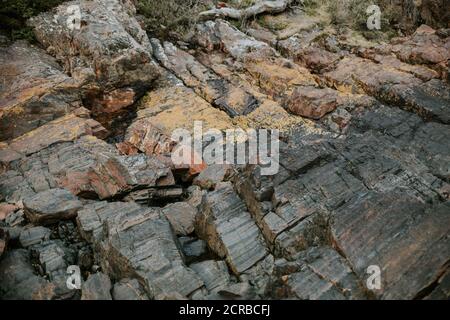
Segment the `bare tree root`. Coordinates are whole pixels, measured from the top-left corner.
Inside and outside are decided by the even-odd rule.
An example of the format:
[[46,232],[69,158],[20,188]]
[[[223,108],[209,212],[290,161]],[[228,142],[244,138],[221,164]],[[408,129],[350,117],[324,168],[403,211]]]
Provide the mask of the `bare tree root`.
[[263,13],[280,13],[286,10],[289,5],[295,1],[293,0],[275,0],[273,1],[263,1],[259,2],[252,6],[245,9],[238,9],[230,8],[226,7],[213,9],[200,13],[200,19],[204,19],[206,20],[218,18],[228,18],[238,20],[245,20],[252,17],[259,15]]

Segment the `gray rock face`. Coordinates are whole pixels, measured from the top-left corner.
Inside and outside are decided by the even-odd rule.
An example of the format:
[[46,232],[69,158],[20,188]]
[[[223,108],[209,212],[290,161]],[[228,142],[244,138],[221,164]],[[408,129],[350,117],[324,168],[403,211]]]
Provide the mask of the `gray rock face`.
[[17,42],[7,47],[0,46],[0,90],[0,141],[15,138],[59,117],[64,115],[81,106],[81,99],[80,84],[65,74],[54,58],[50,57],[46,52],[24,42]]
[[276,261],[274,269],[275,282],[271,284],[271,289],[275,297],[280,298],[295,298],[303,300],[330,300],[365,299],[365,293],[362,285],[345,260],[334,249],[323,247],[321,248],[313,248],[301,253],[292,261],[280,260]]
[[[450,244],[448,239],[450,215],[450,208],[448,203],[439,204],[434,206],[427,206],[420,199],[405,193],[398,189],[388,193],[370,193],[357,199],[341,208],[336,212],[332,229],[333,237],[337,247],[343,252],[352,265],[356,273],[363,279],[369,266],[375,265],[380,267],[383,274],[382,289],[374,294],[383,299],[412,299],[420,292],[431,285],[435,280],[439,279],[448,261],[448,251]],[[411,273],[404,269],[406,264],[415,272]]]
[[62,189],[51,189],[39,193],[32,197],[24,199],[25,214],[30,221],[36,225],[42,225],[51,224],[63,220],[71,219],[76,217],[78,210],[82,207],[82,203],[73,194],[66,190]]
[[225,183],[218,186],[216,191],[207,194],[204,198],[198,215],[196,219],[196,231],[199,235],[218,256],[225,258],[232,271],[237,275],[248,269],[261,260],[268,254],[260,231],[252,219],[241,199],[239,198],[233,189],[231,183]]
[[176,235],[181,236],[186,236],[194,232],[194,226],[195,218],[197,213],[197,209],[188,203],[181,202],[177,203],[171,204],[163,208],[162,212],[165,216],[171,225]]
[[82,288],[82,295],[81,300],[112,300],[111,292],[112,286],[111,281],[108,276],[102,273],[95,273],[97,274],[90,275],[88,279],[83,283]]
[[229,178],[232,172],[232,167],[229,165],[210,165],[204,170],[194,179],[193,183],[203,189],[207,190],[214,189],[218,183],[222,182]]
[[22,249],[7,252],[0,262],[0,298],[7,300],[51,300],[54,296],[54,286],[43,278],[35,275],[33,268],[29,260],[29,255],[27,251]]
[[231,279],[228,270],[226,262],[220,261],[209,260],[198,263],[195,263],[190,266],[201,278],[203,281],[207,290],[211,293],[215,293],[219,291],[230,284]]
[[114,300],[148,300],[147,296],[143,291],[139,283],[136,279],[124,279],[119,282],[115,284],[113,289],[112,294]]
[[[158,69],[151,57],[151,47],[147,36],[134,17],[135,9],[131,1],[105,0],[81,1],[63,3],[52,12],[44,13],[30,20],[38,40],[56,56],[59,60],[64,62],[66,71],[75,79],[86,84],[85,96],[96,112],[114,112],[132,104],[138,96],[144,92],[159,75]],[[71,14],[67,9],[72,5],[78,6],[81,14],[81,22],[79,28],[68,24],[67,21]]]
[[19,238],[21,246],[25,248],[29,247],[33,245],[38,244],[47,240],[49,240],[51,234],[51,230],[41,226],[37,226],[37,227],[28,228],[23,230],[22,231]]
[[187,296],[204,285],[195,273],[184,265],[181,254],[178,250],[172,230],[169,223],[163,216],[160,209],[150,208],[145,208],[133,203],[96,203],[86,207],[78,214],[78,223],[82,233],[87,240],[93,243],[103,265],[103,269],[115,278],[124,278],[128,277],[137,279],[144,287],[151,298],[166,294],[176,293]]

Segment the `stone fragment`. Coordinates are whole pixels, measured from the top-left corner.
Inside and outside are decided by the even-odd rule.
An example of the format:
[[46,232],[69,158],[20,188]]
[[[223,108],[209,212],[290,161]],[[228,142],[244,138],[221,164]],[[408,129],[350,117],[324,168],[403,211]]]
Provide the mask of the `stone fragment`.
[[82,208],[82,203],[73,194],[66,190],[62,189],[51,189],[40,193],[39,193],[32,197],[24,199],[24,203],[25,213],[28,219],[34,224],[46,225],[55,223],[63,220],[67,220],[76,217],[78,210]]
[[312,87],[300,87],[295,89],[292,95],[287,99],[286,104],[288,110],[294,114],[309,118],[318,120],[336,109],[338,105],[338,97],[339,95],[337,91],[327,88],[323,89],[319,89]]
[[229,178],[232,172],[232,166],[224,164],[225,165],[211,165],[203,171],[194,179],[193,183],[198,186],[203,189],[210,190],[214,190],[217,184],[224,181]]
[[258,228],[247,211],[245,205],[235,192],[232,187],[231,183],[224,183],[216,187],[215,191],[209,193],[204,197],[202,205],[196,218],[196,231],[199,236],[207,242],[210,249],[220,257],[225,258],[231,270],[238,275],[251,267],[268,254],[261,234]]
[[176,235],[181,236],[186,236],[192,234],[194,231],[194,226],[195,218],[197,213],[197,209],[191,205],[187,203],[183,202],[171,204],[162,209],[162,211],[172,227]]
[[95,273],[97,274],[90,275],[88,279],[82,284],[82,295],[81,300],[112,300],[111,292],[112,286],[111,281],[108,276],[102,273]]

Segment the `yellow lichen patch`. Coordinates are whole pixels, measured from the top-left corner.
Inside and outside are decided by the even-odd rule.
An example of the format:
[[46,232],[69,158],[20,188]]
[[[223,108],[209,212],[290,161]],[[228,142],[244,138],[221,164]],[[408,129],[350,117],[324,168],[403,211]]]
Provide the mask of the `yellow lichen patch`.
[[282,132],[288,132],[295,128],[300,126],[308,128],[312,131],[317,130],[317,127],[313,121],[297,116],[290,114],[276,102],[272,100],[266,99],[255,111],[245,116],[241,116],[233,119],[237,126],[243,129],[267,129],[278,130]]
[[291,89],[296,86],[302,85],[306,86],[310,85],[313,86],[317,85],[315,78],[307,69],[282,59],[276,59],[272,61],[267,60],[253,61],[249,61],[246,65],[247,70],[257,82],[257,84],[269,94],[272,95],[280,95],[284,94]]
[[226,130],[234,127],[230,117],[224,112],[213,107],[207,102],[201,98],[191,90],[182,86],[173,86],[175,87],[164,88],[153,91],[145,98],[140,110],[138,112],[138,119],[144,119],[170,137],[172,132],[177,129],[182,129],[193,130],[195,120],[203,122],[203,130],[213,129]]

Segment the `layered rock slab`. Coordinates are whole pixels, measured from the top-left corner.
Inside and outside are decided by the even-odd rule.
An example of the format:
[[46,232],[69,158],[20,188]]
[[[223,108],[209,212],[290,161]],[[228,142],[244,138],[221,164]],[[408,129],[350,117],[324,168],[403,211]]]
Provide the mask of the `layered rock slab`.
[[79,227],[85,239],[93,243],[104,270],[112,277],[117,279],[128,278],[135,278],[143,285],[150,297],[157,298],[169,294],[176,293],[186,297],[204,285],[194,272],[185,266],[181,255],[178,250],[170,224],[163,216],[159,208],[145,208],[133,203],[111,203],[101,202],[86,206],[79,214],[77,219]]
[[1,197],[12,203],[33,195],[39,192],[48,190],[52,188],[64,188],[76,195],[95,197],[102,199],[114,197],[132,191],[136,188],[143,187],[151,187],[170,186],[174,185],[174,179],[170,168],[160,161],[142,154],[133,156],[121,156],[115,148],[103,141],[91,136],[85,136],[74,142],[70,142],[53,145],[30,156],[11,163],[11,169],[1,175],[0,190]]
[[80,83],[66,75],[55,59],[50,56],[44,51],[19,40],[8,47],[0,47],[0,79],[2,84],[0,88],[0,141],[16,138],[46,123],[69,113],[82,105],[81,98]]
[[222,183],[217,186],[215,191],[208,193],[204,198],[198,214],[196,218],[196,231],[199,236],[207,242],[212,251],[226,260],[231,270],[237,275],[242,273],[253,266],[265,257],[268,253],[267,249],[260,231],[248,212],[245,205],[235,192],[232,187],[231,183]]
[[433,284],[448,267],[450,245],[449,234],[450,207],[448,202],[431,206],[424,204],[421,200],[398,190],[388,193],[378,193],[374,192],[359,197],[347,205],[341,208],[335,213],[332,231],[335,244],[351,264],[360,278],[364,278],[368,267],[374,265],[380,267],[382,274],[382,290],[374,292],[379,299],[413,299],[423,290]]

